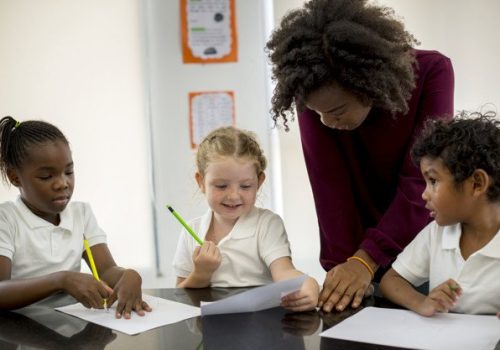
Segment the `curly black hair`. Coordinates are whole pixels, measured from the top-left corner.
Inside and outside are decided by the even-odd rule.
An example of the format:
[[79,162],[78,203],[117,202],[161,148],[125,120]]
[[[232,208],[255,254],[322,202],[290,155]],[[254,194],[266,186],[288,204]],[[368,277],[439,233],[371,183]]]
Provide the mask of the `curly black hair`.
[[10,116],[7,116],[0,119],[0,172],[4,181],[7,182],[7,173],[8,169],[12,169],[21,168],[28,155],[29,148],[33,146],[39,145],[48,141],[55,141],[60,140],[68,144],[67,140],[63,133],[55,126],[46,122],[42,121],[31,120],[23,122],[19,122]]
[[413,36],[404,29],[404,25],[396,18],[392,9],[367,3],[367,0],[310,0],[302,8],[291,11],[282,20],[279,28],[274,31],[266,46],[266,51],[273,67],[271,76],[276,83],[273,95],[271,113],[276,126],[281,118],[284,126],[288,132],[288,115],[293,115],[292,111],[294,103],[300,112],[304,107],[304,102],[308,95],[319,88],[334,82],[356,95],[362,103],[384,108],[394,114],[408,111],[408,101],[415,86],[415,73],[414,69],[415,53],[413,47],[419,43]]
[[491,178],[493,183],[487,194],[489,201],[500,201],[500,120],[495,119],[496,113],[492,111],[484,113],[477,112],[469,113],[464,111],[460,113],[452,121],[434,120],[428,121],[423,132],[413,145],[411,155],[414,163],[418,165],[423,157],[428,157],[434,159],[440,158],[454,178],[454,182],[458,185],[471,176],[476,169],[483,169]]

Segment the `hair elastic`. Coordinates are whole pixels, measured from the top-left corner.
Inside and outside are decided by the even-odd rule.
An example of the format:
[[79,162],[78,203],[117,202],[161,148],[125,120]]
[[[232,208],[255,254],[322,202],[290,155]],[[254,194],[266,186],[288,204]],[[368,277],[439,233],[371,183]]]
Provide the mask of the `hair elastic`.
[[11,132],[15,131],[20,125],[22,123],[18,121],[16,121],[16,123],[12,129],[11,128]]

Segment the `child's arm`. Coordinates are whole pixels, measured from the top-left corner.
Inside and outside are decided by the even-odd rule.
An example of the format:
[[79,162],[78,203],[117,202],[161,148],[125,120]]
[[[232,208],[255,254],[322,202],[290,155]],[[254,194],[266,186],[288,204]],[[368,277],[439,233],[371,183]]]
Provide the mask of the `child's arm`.
[[62,271],[39,277],[19,280],[11,280],[11,259],[0,255],[0,310],[10,310],[24,307],[41,300],[57,292],[65,292],[71,295],[86,307],[99,308],[103,307],[103,298],[111,294],[112,290],[103,283],[95,280],[92,275],[68,271]]
[[[292,293],[282,298],[282,306],[287,309],[295,312],[311,310],[317,306],[319,294],[319,286],[315,279],[308,277],[305,281],[300,291]],[[273,261],[270,266],[270,270],[274,281],[286,280],[303,275],[303,273],[295,269],[290,257],[282,257]]]
[[221,257],[220,252],[216,244],[210,241],[205,241],[201,247],[199,246],[195,248],[192,257],[194,265],[194,269],[187,278],[177,277],[177,287],[182,288],[202,288],[210,286],[211,279],[212,275],[220,265],[221,261]]
[[[142,280],[140,276],[135,270],[127,269],[117,266],[106,244],[98,244],[91,247],[93,257],[102,282],[103,281],[113,288],[112,294],[108,299],[108,305],[113,304],[117,299],[116,317],[120,319],[122,315],[127,319],[131,317],[131,311],[133,310],[141,316],[145,315],[144,311],[152,311],[147,303],[142,300],[142,292],[141,288]],[[88,265],[87,255],[83,254]]]
[[441,284],[432,290],[427,296],[416,291],[411,284],[392,268],[390,268],[383,277],[380,284],[381,291],[385,298],[395,303],[414,311],[423,316],[431,316],[438,312],[446,312],[454,306],[458,298],[461,294],[461,289],[454,280],[450,279]]

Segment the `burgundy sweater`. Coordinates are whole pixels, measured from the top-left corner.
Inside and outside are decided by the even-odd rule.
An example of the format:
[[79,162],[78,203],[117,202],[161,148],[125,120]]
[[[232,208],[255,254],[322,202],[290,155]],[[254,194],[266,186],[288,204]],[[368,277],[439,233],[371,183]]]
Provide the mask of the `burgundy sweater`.
[[425,186],[420,170],[411,162],[410,149],[415,137],[421,132],[424,121],[430,118],[451,118],[453,114],[454,77],[451,61],[439,52],[416,50],[417,70],[416,87],[409,102],[409,112],[405,115],[399,114],[395,116],[384,110],[373,108],[362,125],[351,131],[334,130],[324,126],[315,112],[307,109],[298,116],[303,151],[314,198],[320,233],[320,262],[325,270],[329,270],[336,265],[344,262],[360,248],[364,250],[380,265],[387,266],[430,220],[421,195]]

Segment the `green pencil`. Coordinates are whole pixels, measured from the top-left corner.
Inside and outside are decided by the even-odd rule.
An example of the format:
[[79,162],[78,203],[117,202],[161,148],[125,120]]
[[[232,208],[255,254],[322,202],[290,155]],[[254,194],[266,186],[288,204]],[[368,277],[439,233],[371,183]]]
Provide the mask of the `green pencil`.
[[165,205],[174,216],[188,232],[199,244],[199,245],[203,245],[203,242],[197,235],[193,230],[183,219],[170,205]]

